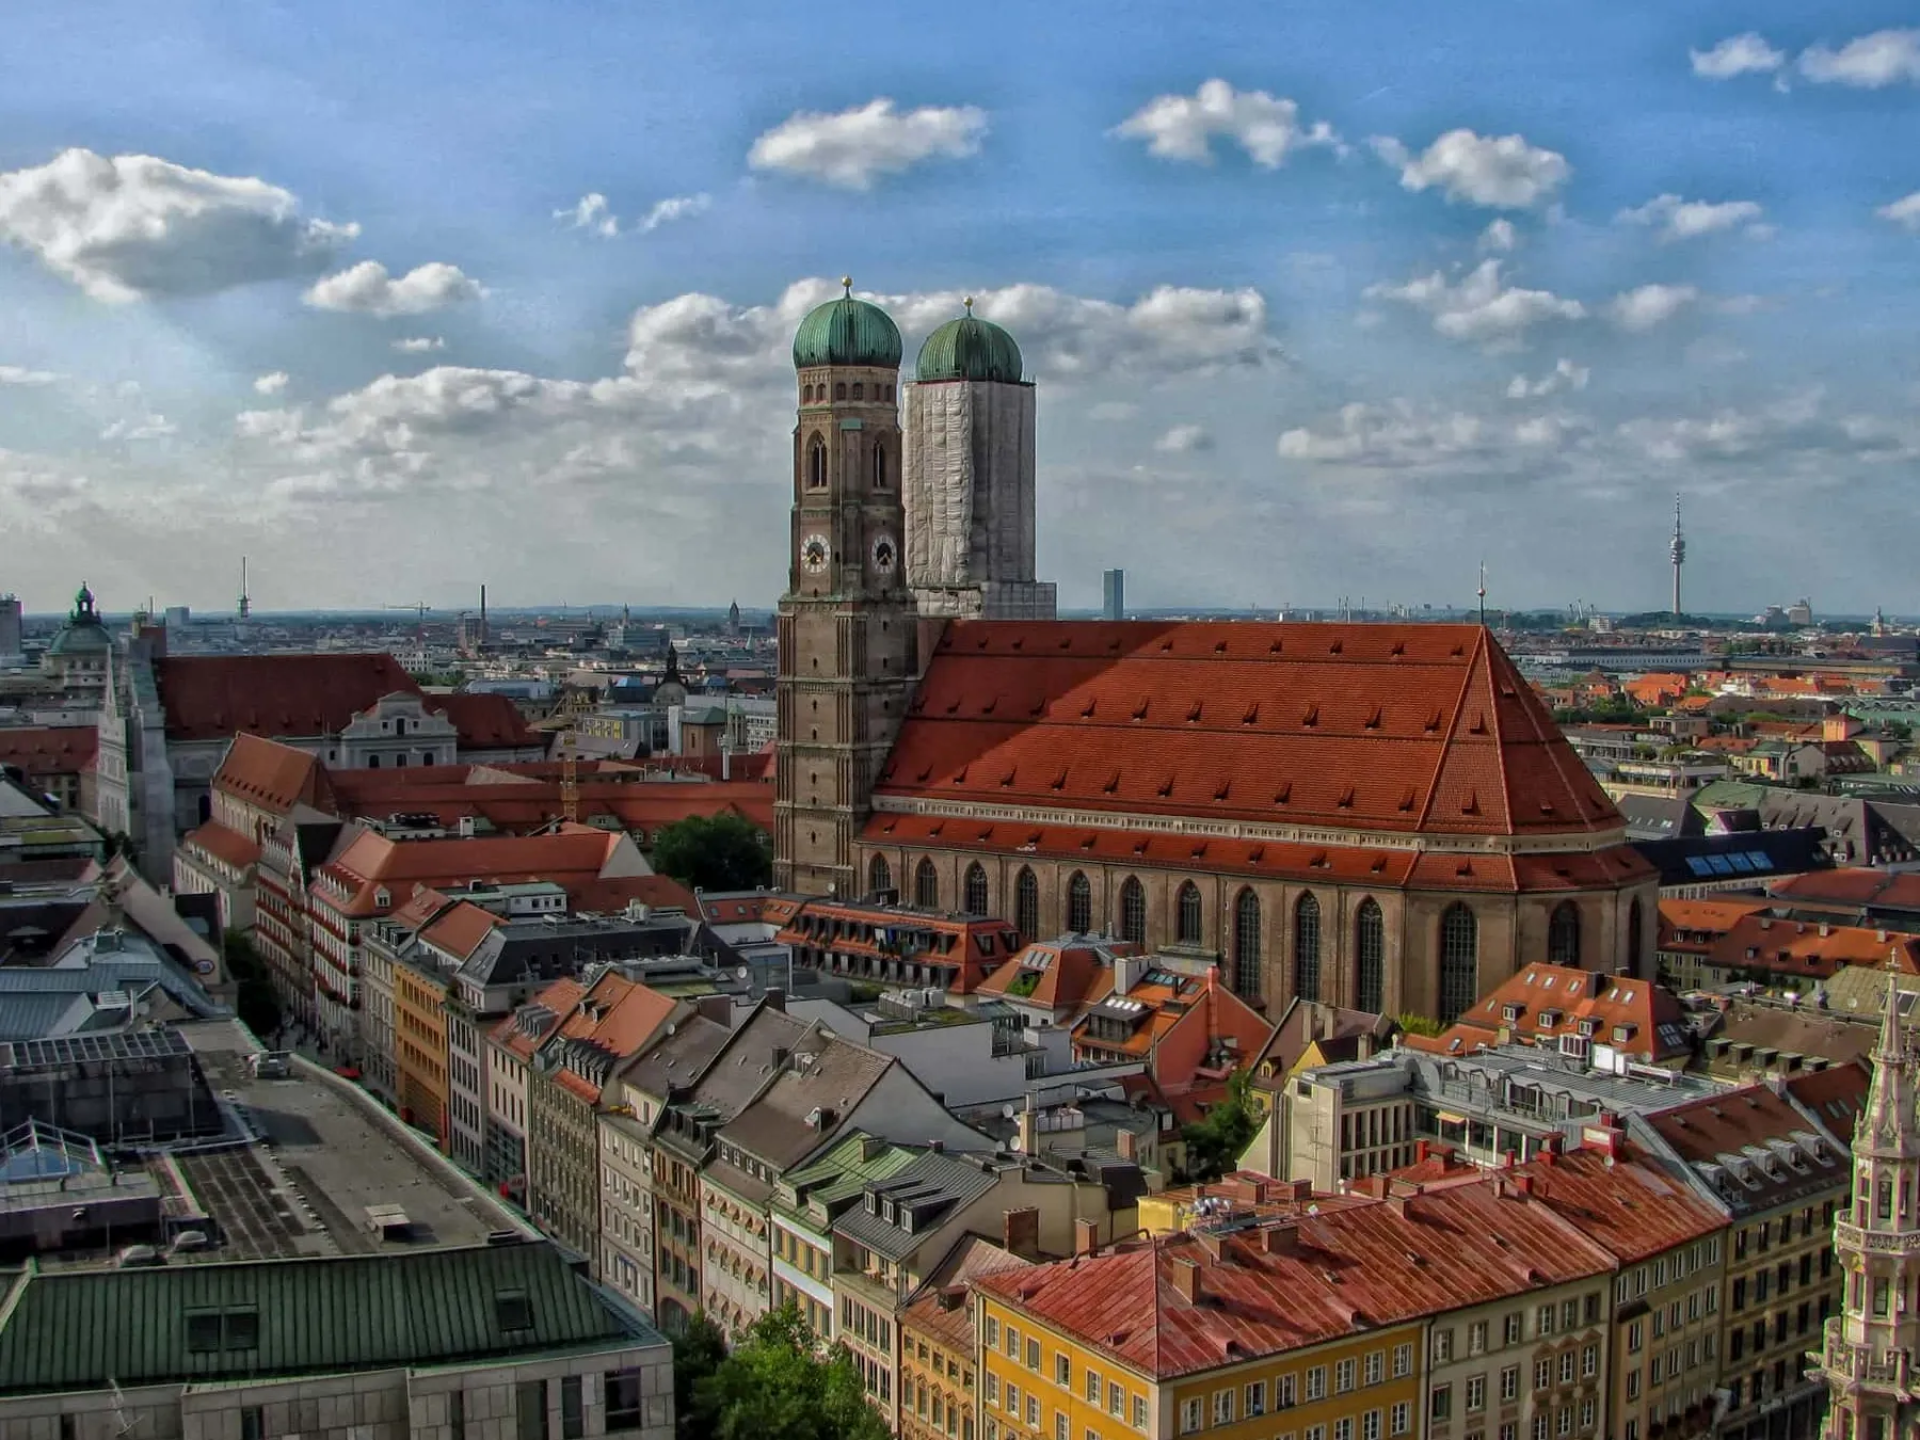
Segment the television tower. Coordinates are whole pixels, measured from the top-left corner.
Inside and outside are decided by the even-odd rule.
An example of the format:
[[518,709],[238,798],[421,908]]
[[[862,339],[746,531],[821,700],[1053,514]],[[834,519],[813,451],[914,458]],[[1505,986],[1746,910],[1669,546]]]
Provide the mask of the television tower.
[[1686,557],[1686,545],[1681,522],[1681,497],[1676,492],[1674,510],[1674,524],[1670,545],[1670,558],[1672,569],[1672,612],[1677,619],[1683,614],[1681,584],[1682,567]]
[[250,618],[251,601],[247,591],[247,557],[243,555],[240,591],[237,601],[237,618],[243,622]]

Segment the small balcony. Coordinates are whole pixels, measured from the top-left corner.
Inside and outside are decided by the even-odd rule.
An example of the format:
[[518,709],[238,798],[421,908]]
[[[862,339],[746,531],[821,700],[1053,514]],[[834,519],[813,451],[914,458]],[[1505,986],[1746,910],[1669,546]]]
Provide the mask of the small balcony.
[[1871,1347],[1852,1344],[1845,1339],[1845,1317],[1835,1316],[1825,1322],[1822,1349],[1809,1356],[1813,1363],[1809,1373],[1811,1377],[1857,1387],[1903,1401],[1918,1399],[1913,1388],[1914,1379],[1909,1355],[1904,1350],[1885,1358],[1876,1357]]

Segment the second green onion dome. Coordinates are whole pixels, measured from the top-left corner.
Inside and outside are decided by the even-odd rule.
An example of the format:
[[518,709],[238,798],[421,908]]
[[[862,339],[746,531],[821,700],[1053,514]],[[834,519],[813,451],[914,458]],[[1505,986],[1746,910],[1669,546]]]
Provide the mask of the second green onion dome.
[[1004,328],[972,315],[970,300],[967,314],[941,325],[928,336],[919,353],[915,378],[921,383],[960,380],[1017,383],[1023,379],[1023,360],[1017,344]]

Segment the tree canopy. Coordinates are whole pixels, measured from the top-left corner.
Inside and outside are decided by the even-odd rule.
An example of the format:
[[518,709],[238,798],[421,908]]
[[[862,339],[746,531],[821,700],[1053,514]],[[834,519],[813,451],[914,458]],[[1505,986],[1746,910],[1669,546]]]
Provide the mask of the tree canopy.
[[1188,1178],[1196,1182],[1212,1181],[1237,1168],[1239,1157],[1253,1140],[1259,1121],[1249,1095],[1251,1073],[1243,1067],[1229,1078],[1226,1097],[1206,1111],[1201,1119],[1186,1126],[1183,1132],[1187,1153],[1186,1169]]
[[712,816],[692,816],[661,828],[654,837],[652,860],[655,869],[692,888],[723,891],[769,886],[772,878],[772,846],[770,836],[737,813],[725,812]]
[[867,1403],[861,1379],[845,1346],[837,1343],[822,1355],[817,1336],[792,1302],[756,1320],[729,1354],[716,1326],[700,1315],[674,1341],[678,1433],[682,1440],[885,1440],[890,1432],[878,1413]]

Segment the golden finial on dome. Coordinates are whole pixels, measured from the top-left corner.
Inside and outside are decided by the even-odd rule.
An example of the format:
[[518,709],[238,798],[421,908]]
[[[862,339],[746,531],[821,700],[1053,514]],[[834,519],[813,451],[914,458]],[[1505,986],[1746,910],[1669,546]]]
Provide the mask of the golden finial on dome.
[[974,298],[971,296],[966,296],[963,302],[964,307],[970,317],[974,303]]
[[850,298],[852,282],[850,276],[842,276],[842,283],[846,296]]

